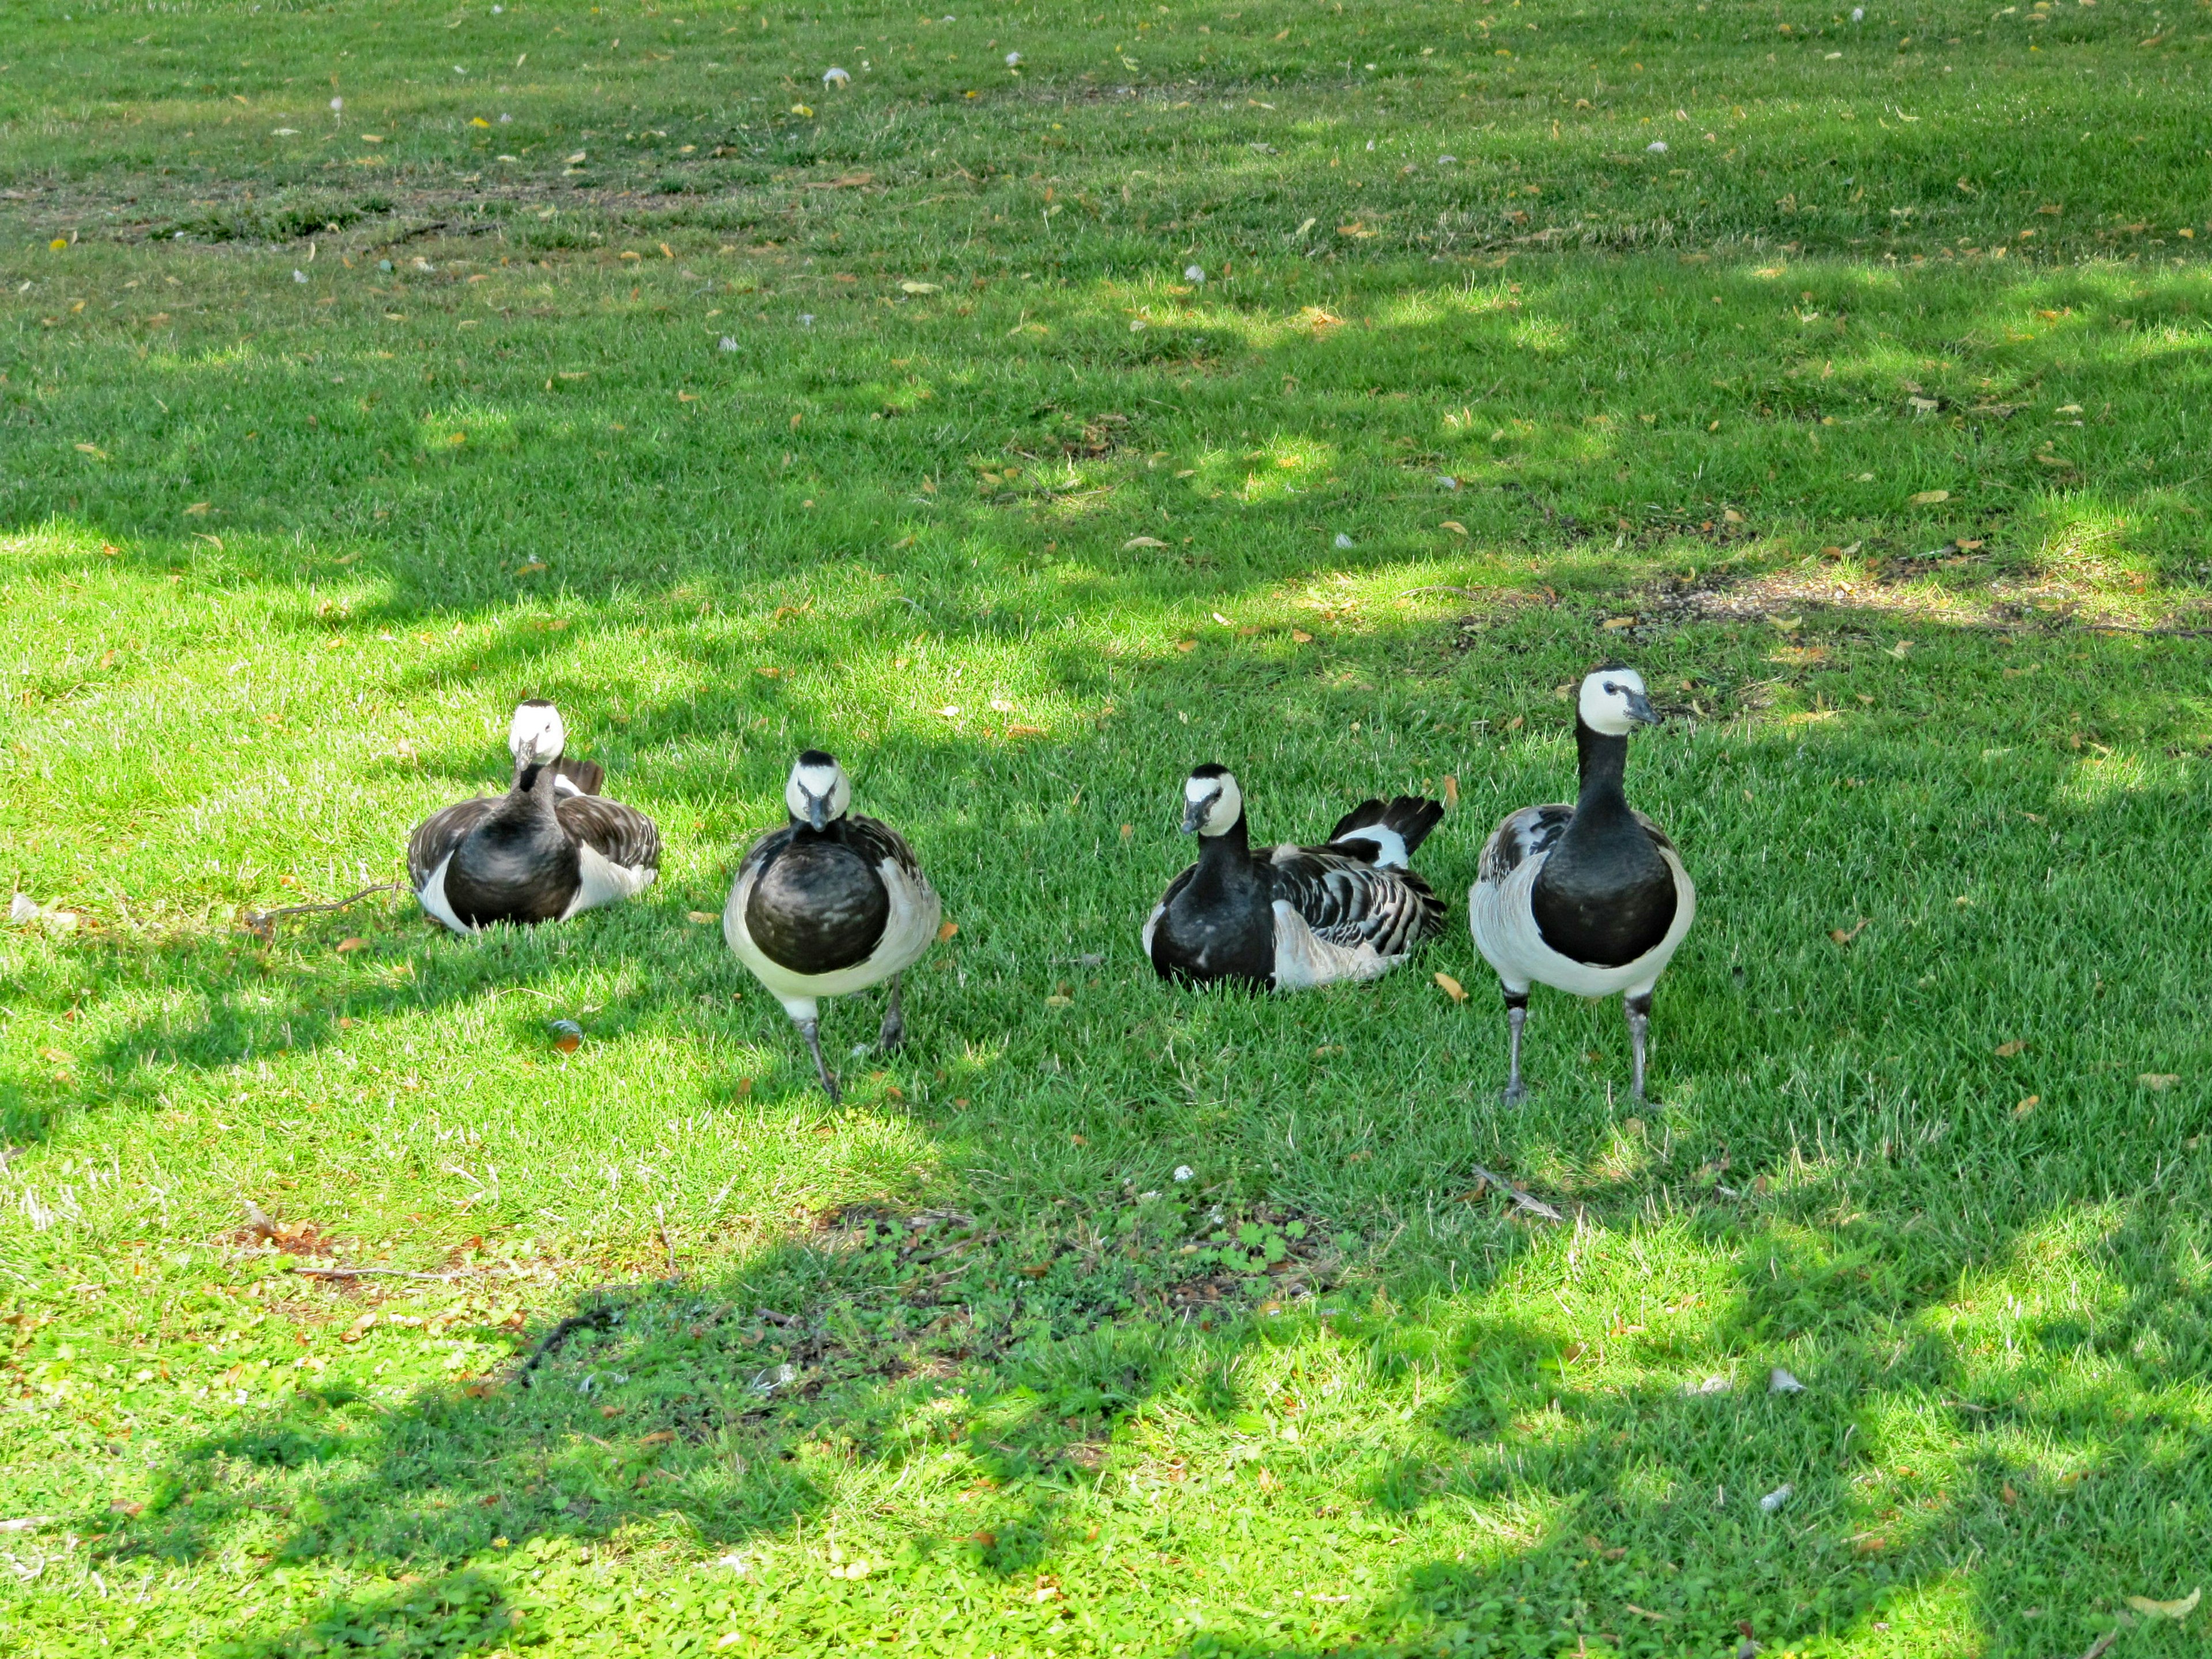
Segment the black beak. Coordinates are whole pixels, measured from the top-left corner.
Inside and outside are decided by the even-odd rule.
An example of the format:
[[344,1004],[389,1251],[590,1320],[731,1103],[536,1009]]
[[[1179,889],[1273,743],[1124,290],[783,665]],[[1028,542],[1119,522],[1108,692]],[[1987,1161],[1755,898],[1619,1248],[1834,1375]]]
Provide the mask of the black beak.
[[805,792],[802,787],[802,793],[805,793],[807,804],[807,819],[811,829],[817,834],[824,830],[829,821],[828,805],[825,798]]
[[1182,833],[1195,833],[1200,828],[1212,807],[1218,799],[1218,794],[1198,800],[1186,800],[1181,828]]
[[1645,694],[1632,690],[1624,692],[1626,710],[1632,720],[1646,725],[1660,724],[1662,718],[1655,709]]

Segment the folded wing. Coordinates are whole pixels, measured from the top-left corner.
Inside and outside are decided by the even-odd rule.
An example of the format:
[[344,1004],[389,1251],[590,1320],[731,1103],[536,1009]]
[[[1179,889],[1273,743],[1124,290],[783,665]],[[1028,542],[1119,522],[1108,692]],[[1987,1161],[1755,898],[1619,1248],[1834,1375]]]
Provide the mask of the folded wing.
[[424,820],[411,834],[406,851],[410,886],[420,893],[431,877],[476,827],[500,804],[500,797],[480,797],[444,808]]
[[1385,958],[1404,954],[1422,939],[1441,930],[1445,906],[1420,877],[1404,868],[1376,866],[1359,856],[1328,850],[1284,847],[1275,850],[1268,866],[1274,900],[1290,904],[1322,942],[1352,948],[1367,945]]
[[555,808],[562,827],[578,841],[592,848],[611,864],[627,870],[658,869],[661,848],[659,834],[653,820],[641,811],[592,794],[562,797]]

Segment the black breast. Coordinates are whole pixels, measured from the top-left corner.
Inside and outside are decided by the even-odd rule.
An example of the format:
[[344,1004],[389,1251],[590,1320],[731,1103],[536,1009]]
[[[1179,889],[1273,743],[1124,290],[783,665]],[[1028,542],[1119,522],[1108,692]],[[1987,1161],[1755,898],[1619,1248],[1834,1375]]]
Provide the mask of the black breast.
[[1187,981],[1235,981],[1265,987],[1272,985],[1274,963],[1274,927],[1271,896],[1264,883],[1248,869],[1217,873],[1200,863],[1171,887],[1152,939],[1152,963],[1161,977]]
[[1599,835],[1581,839],[1570,833],[1553,848],[1536,878],[1531,896],[1534,920],[1546,945],[1571,960],[1595,966],[1616,967],[1632,962],[1660,945],[1674,918],[1677,899],[1673,873],[1647,833],[1632,817]]
[[867,959],[881,939],[889,919],[890,897],[877,872],[854,851],[835,840],[800,831],[774,856],[755,882],[744,913],[745,928],[755,945],[770,959],[795,972],[817,975],[854,966]]
[[455,850],[445,876],[445,897],[457,917],[477,927],[500,921],[533,923],[560,918],[581,883],[579,857],[573,845],[554,827],[532,822],[493,819],[483,824]]

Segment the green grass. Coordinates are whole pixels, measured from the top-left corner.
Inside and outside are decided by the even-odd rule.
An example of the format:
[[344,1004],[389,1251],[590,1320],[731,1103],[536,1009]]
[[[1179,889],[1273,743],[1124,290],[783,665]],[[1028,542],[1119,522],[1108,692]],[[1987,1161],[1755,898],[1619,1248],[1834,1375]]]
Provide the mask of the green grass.
[[[1684,1654],[2052,1656],[2193,1653],[2201,1629],[2127,1606],[2189,1595],[2212,1526],[2207,812],[2210,370],[2205,12],[2187,6],[1608,9],[1527,3],[1001,9],[941,22],[849,6],[38,2],[0,16],[0,770],[15,888],[73,918],[0,934],[1,1520],[0,1620],[22,1654]],[[1619,1009],[1540,996],[1529,1027],[1530,1104],[1504,1110],[1503,1015],[1462,927],[1381,985],[1278,1001],[1168,991],[1139,957],[1137,927],[1189,847],[1172,831],[1189,764],[1235,764],[1262,836],[1311,836],[1370,792],[1458,789],[1420,864],[1455,906],[1498,816],[1572,788],[1565,684],[1607,655],[1635,661],[1677,719],[1636,744],[1631,792],[1685,849],[1702,915],[1657,996],[1651,1104],[1631,1109]],[[798,747],[823,743],[920,851],[960,930],[912,976],[908,1051],[867,1056],[873,998],[830,1008],[850,1102],[830,1109],[790,1025],[705,926]],[[246,915],[391,879],[415,820],[498,777],[507,712],[538,694],[665,834],[664,878],[641,902],[532,935],[452,939],[390,895],[251,931]],[[1518,1212],[1477,1170],[1504,1171],[1566,1219]]]

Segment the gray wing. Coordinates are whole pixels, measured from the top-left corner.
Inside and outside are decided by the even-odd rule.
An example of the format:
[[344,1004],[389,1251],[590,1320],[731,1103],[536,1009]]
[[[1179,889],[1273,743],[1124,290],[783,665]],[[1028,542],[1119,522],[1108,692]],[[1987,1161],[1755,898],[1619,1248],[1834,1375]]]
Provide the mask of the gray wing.
[[455,804],[431,815],[415,829],[408,840],[407,860],[410,885],[418,894],[436,870],[500,801],[500,797],[486,796]]
[[1522,809],[1504,818],[1482,849],[1479,862],[1479,881],[1490,884],[1498,884],[1527,859],[1548,851],[1571,822],[1574,808],[1564,804],[1546,804]]
[[1384,957],[1398,956],[1443,927],[1445,907],[1421,878],[1402,868],[1376,866],[1360,859],[1324,850],[1287,847],[1276,848],[1267,866],[1274,900],[1289,902],[1320,940],[1352,948],[1368,944]]
[[909,845],[897,832],[878,820],[864,816],[848,815],[843,823],[846,844],[862,854],[873,868],[888,860],[894,864],[910,879],[927,890],[930,886]]
[[568,834],[589,845],[614,865],[627,869],[658,868],[661,848],[659,835],[653,820],[640,811],[594,795],[562,796],[555,805],[558,820]]

